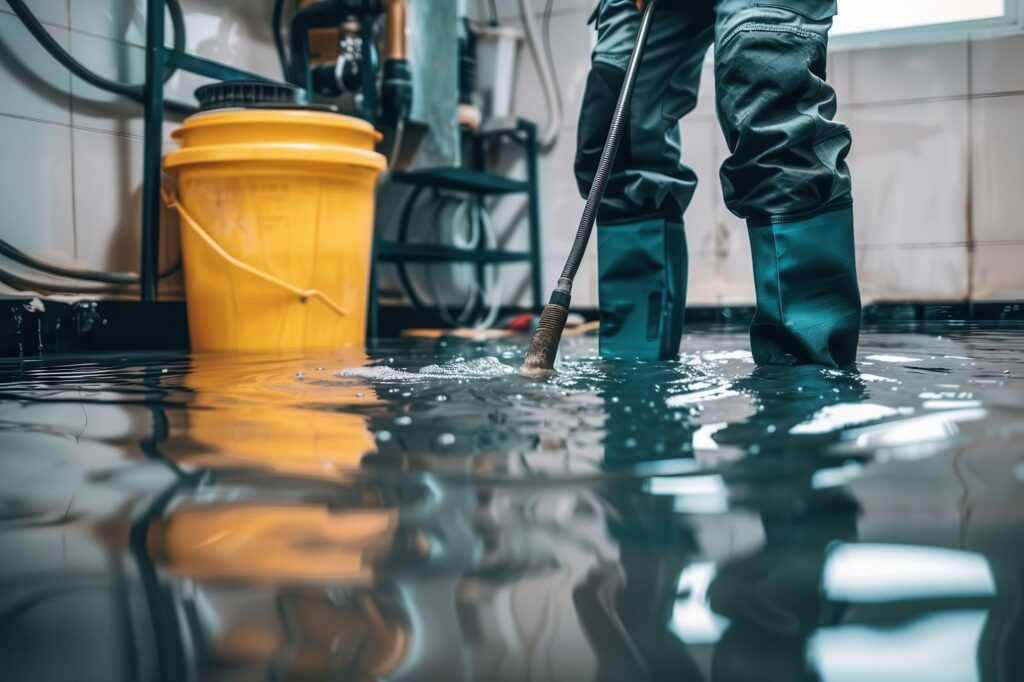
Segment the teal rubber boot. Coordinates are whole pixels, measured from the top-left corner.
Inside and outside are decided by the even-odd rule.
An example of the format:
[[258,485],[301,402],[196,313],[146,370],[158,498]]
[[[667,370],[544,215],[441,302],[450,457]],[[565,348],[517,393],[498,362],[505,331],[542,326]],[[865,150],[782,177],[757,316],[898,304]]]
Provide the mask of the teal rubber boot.
[[666,360],[677,356],[681,339],[686,297],[687,269],[686,242],[682,224],[659,218],[640,221],[602,223],[597,229],[600,321],[600,355],[608,359]]
[[861,318],[861,307],[855,260],[852,208],[843,208],[802,220],[748,225],[753,262],[757,306],[750,332],[752,355],[757,364],[781,365],[814,364],[835,367],[847,366],[855,362]]

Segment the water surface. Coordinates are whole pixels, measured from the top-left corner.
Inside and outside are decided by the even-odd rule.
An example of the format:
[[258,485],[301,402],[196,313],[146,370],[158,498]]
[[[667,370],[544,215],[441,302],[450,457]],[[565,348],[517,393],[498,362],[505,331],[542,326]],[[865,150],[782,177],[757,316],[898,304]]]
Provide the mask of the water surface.
[[743,331],[695,331],[685,338],[682,358],[674,363],[609,363],[596,359],[593,339],[568,340],[556,375],[544,382],[516,375],[526,345],[522,342],[402,341],[370,351],[303,356],[123,355],[6,360],[0,363],[0,668],[3,679],[686,680],[1022,680],[1024,670],[1024,328],[934,324],[865,333],[856,371],[754,367]]

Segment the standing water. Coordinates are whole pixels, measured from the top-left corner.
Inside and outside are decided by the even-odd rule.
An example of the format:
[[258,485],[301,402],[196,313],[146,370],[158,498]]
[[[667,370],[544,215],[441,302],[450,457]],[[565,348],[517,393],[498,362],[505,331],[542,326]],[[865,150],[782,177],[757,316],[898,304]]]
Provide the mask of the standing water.
[[558,373],[543,382],[520,377],[524,343],[400,342],[371,352],[299,356],[117,355],[3,361],[0,370],[0,678],[16,680],[342,679],[347,680],[1023,680],[1024,659],[1024,327],[938,324],[865,333],[856,371],[754,367],[744,332],[694,331],[674,363],[609,363],[596,358],[593,340],[567,341]]

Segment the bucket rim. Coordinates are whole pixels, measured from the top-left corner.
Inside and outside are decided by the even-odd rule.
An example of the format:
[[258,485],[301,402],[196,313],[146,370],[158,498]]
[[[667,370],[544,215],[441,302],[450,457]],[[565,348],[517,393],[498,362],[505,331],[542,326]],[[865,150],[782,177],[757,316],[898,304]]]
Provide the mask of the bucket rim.
[[338,113],[295,109],[255,109],[232,108],[201,111],[186,118],[171,134],[172,139],[179,140],[192,130],[209,127],[243,124],[267,124],[302,123],[318,127],[339,128],[359,133],[365,133],[378,142],[383,139],[383,135],[369,122],[356,117]]
[[385,157],[376,151],[334,146],[326,146],[314,144],[284,143],[266,143],[262,144],[242,145],[235,144],[180,148],[166,154],[164,158],[164,168],[169,170],[182,167],[216,163],[263,161],[313,163],[354,166],[382,171],[386,168],[387,162]]

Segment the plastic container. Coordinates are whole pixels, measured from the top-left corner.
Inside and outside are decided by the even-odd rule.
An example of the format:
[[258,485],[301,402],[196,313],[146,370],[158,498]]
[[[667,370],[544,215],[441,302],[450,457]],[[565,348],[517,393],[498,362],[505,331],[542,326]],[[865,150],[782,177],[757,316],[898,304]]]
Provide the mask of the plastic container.
[[387,163],[373,148],[381,135],[366,121],[323,111],[266,108],[216,110],[192,115],[172,134],[182,147],[165,155],[164,168],[176,181],[176,195],[165,191],[165,199],[179,212],[191,349],[250,351],[323,349],[364,344],[377,177]]

